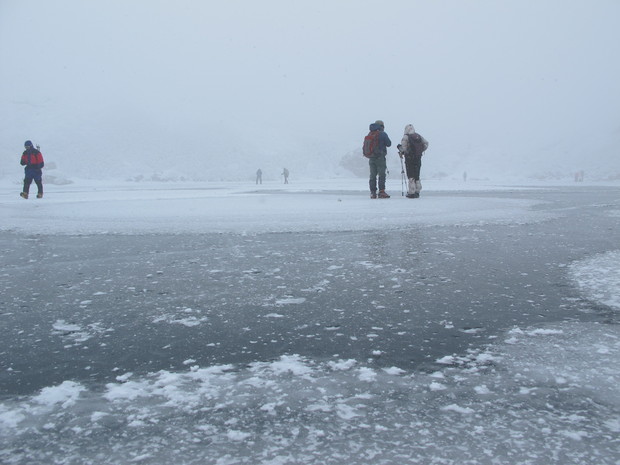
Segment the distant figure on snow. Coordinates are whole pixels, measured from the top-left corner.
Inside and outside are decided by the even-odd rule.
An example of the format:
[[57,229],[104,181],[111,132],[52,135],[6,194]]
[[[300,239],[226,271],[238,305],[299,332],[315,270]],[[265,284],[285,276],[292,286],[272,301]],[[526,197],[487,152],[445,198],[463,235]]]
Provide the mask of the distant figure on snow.
[[421,160],[423,153],[428,147],[428,142],[420,134],[416,133],[413,124],[407,124],[404,130],[404,135],[398,147],[399,151],[399,156],[405,158],[405,162],[408,180],[407,198],[419,198],[422,187],[420,179]]
[[[387,147],[391,147],[391,141],[384,129],[384,122],[378,119],[375,123],[370,124],[369,129],[370,131],[364,140],[364,156],[368,157],[370,175],[369,182],[370,195],[371,199],[381,198],[382,199],[391,198],[385,191],[387,164],[386,165]],[[379,191],[377,195],[377,177],[378,179],[378,187]],[[366,153],[367,148],[369,153]]]
[[256,184],[262,184],[262,170],[259,168],[256,173]]
[[24,166],[25,176],[23,185],[23,189],[20,195],[23,199],[28,199],[30,185],[34,179],[38,189],[37,198],[43,198],[42,168],[44,167],[44,159],[38,147],[34,148],[31,141],[27,140],[24,144],[25,150],[21,157],[20,164]]
[[284,184],[288,184],[289,182],[288,183],[289,174],[289,170],[287,168],[283,168],[283,170],[282,174],[284,177]]
[[579,171],[575,173],[575,182],[583,182],[584,178],[584,171]]

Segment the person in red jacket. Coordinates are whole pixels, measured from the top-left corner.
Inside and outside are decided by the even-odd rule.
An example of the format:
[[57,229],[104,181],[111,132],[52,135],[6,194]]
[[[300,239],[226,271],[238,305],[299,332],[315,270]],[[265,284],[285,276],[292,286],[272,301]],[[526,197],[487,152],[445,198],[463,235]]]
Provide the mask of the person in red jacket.
[[23,199],[28,199],[29,187],[34,179],[38,189],[37,198],[43,198],[42,169],[44,166],[44,160],[42,155],[38,148],[34,148],[31,141],[27,140],[24,145],[26,150],[22,153],[20,164],[25,167],[25,175],[23,187],[23,191],[19,194]]

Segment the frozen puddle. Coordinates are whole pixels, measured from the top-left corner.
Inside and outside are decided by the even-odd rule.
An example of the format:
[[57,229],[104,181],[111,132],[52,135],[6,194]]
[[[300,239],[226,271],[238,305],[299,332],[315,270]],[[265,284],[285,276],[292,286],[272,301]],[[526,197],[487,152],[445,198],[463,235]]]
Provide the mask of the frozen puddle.
[[[245,366],[191,366],[184,372],[161,371],[142,378],[125,372],[114,382],[97,388],[68,380],[57,386],[49,386],[33,397],[6,399],[0,404],[0,461],[4,464],[56,463],[77,464],[273,464],[506,464],[617,465],[620,460],[620,329],[616,324],[572,323],[510,330],[500,342],[478,353],[458,354],[440,359],[435,373],[407,372],[397,367],[378,368],[356,360],[315,360],[293,355]],[[601,299],[613,308],[618,309],[618,253],[608,253],[572,265],[568,271],[586,297]],[[58,322],[58,330],[68,330],[65,322]]]

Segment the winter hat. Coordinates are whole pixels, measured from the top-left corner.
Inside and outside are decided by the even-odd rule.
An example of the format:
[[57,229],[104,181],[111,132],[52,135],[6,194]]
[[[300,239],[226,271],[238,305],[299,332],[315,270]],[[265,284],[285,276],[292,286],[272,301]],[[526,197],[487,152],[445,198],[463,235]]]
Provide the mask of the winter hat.
[[31,141],[30,140],[26,140],[28,141],[25,141],[24,146],[25,148],[30,147],[34,146],[33,145]]
[[413,134],[415,133],[415,129],[413,125],[412,124],[408,124],[405,126],[404,133],[407,134]]
[[385,126],[383,121],[382,120],[379,120],[375,121],[375,124],[379,126],[383,127]]

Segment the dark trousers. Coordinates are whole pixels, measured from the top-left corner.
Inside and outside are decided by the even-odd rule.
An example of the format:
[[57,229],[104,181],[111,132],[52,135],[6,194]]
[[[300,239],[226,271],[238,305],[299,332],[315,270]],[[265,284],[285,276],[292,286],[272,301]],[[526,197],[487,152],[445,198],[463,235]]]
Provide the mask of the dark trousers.
[[28,194],[32,181],[34,180],[37,186],[39,194],[43,194],[42,174],[40,169],[25,168],[25,175],[23,187],[23,192]]
[[380,191],[385,190],[386,176],[386,170],[387,168],[385,155],[377,157],[369,158],[369,170],[370,168],[369,187],[371,192],[376,192],[377,188],[377,177],[378,179],[378,186]]
[[[33,180],[33,178],[25,178],[23,188],[23,192],[28,194],[30,186]],[[38,194],[42,194],[43,192],[43,185],[41,180],[39,179],[40,180],[35,180],[35,184],[37,185],[38,190]]]
[[405,162],[407,174],[407,178],[412,178],[415,180],[420,180],[421,161],[422,155],[415,155],[413,156],[405,156]]

